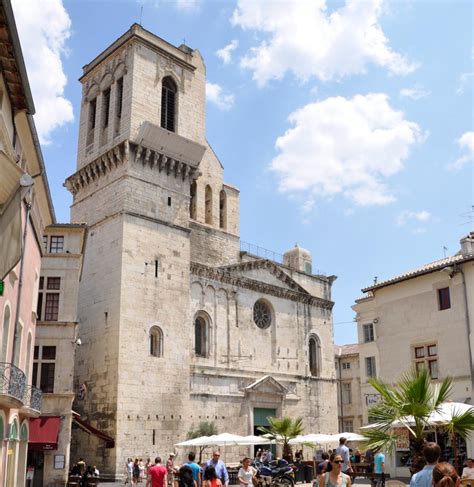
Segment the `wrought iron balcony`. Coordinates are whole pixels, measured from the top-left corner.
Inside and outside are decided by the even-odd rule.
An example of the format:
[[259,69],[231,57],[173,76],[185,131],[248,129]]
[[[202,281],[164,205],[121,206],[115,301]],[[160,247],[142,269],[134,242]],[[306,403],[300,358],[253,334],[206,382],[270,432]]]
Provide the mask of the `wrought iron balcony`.
[[23,399],[24,407],[28,408],[34,412],[41,413],[43,395],[42,391],[38,388],[29,384],[25,389],[25,393]]
[[26,385],[26,377],[23,371],[11,363],[6,363],[0,362],[0,396],[6,397],[22,403],[24,398]]

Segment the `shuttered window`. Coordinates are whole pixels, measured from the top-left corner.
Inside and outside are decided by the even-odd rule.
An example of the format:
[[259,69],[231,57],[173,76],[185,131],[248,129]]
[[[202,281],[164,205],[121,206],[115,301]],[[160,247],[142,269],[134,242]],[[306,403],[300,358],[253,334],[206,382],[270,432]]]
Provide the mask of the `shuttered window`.
[[177,87],[174,81],[169,77],[164,77],[162,84],[162,92],[161,115],[161,126],[166,129],[170,131],[175,132],[175,117],[176,99]]

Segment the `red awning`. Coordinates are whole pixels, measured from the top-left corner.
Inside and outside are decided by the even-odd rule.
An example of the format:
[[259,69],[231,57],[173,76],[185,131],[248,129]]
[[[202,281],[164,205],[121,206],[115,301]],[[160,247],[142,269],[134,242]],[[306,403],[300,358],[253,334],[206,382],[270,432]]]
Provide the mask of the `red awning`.
[[61,420],[59,416],[42,416],[29,420],[29,449],[34,450],[56,450],[58,446],[58,439]]
[[115,440],[111,437],[105,433],[95,428],[91,425],[85,421],[80,418],[78,414],[73,412],[73,422],[81,429],[89,434],[91,434],[106,442],[106,448],[115,448]]

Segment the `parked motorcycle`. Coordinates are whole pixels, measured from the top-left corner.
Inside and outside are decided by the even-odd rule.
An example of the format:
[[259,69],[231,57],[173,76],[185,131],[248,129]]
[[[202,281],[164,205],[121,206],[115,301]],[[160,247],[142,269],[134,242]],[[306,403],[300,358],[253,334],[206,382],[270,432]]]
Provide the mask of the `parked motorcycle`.
[[285,460],[282,459],[273,461],[266,465],[260,464],[254,465],[257,469],[256,479],[257,481],[257,487],[294,487],[294,480],[293,467]]

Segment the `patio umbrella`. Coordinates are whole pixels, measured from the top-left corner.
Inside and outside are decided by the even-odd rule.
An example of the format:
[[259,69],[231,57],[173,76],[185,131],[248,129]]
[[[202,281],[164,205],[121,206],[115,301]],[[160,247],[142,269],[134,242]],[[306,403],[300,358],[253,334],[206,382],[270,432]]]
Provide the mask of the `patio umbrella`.
[[352,442],[357,442],[366,441],[367,439],[363,436],[356,433],[350,432],[342,432],[342,433],[334,435],[332,435],[333,438],[338,441],[342,437],[346,438],[347,441]]
[[175,446],[203,446],[210,445],[209,440],[212,437],[207,436],[203,436],[197,438],[186,440],[179,443],[175,444]]
[[434,425],[442,425],[450,422],[455,416],[463,414],[468,412],[471,410],[474,412],[473,406],[469,404],[453,402],[445,402],[440,405],[439,411],[436,411],[431,414],[428,420],[428,423]]

